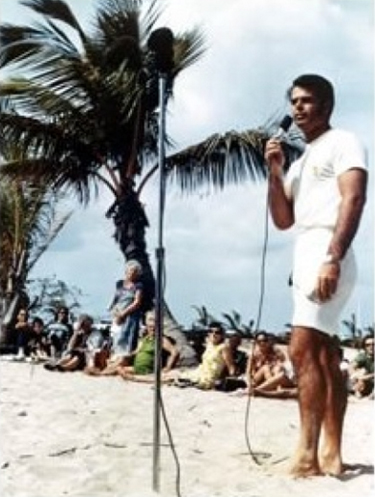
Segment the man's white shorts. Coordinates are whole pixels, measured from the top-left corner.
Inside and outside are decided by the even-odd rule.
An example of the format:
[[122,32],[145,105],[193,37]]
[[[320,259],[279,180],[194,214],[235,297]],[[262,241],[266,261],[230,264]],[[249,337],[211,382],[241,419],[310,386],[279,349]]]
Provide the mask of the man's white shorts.
[[294,311],[292,321],[293,326],[300,326],[314,328],[330,335],[338,335],[341,315],[344,308],[352,292],[356,279],[357,270],[354,252],[350,248],[345,257],[341,262],[339,283],[336,293],[328,302],[322,303],[316,302],[314,291],[317,282],[319,270],[326,255],[329,244],[332,238],[332,231],[328,229],[307,229],[298,235],[295,246],[293,276],[293,289]]

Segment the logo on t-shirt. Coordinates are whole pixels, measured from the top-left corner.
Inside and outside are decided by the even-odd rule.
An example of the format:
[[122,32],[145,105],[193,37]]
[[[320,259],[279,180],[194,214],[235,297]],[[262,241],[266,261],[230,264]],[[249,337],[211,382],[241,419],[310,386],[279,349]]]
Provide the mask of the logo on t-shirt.
[[321,164],[312,166],[312,171],[314,176],[319,180],[323,180],[327,179],[332,178],[335,176],[333,167],[331,163],[323,163],[325,164]]

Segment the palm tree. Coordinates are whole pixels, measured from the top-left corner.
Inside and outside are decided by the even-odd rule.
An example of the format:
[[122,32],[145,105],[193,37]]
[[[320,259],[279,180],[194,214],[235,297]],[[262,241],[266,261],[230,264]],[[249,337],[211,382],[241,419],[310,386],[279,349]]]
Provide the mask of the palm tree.
[[365,332],[367,332],[367,334],[372,335],[374,336],[375,334],[375,324],[371,324],[373,325],[366,326],[364,329]]
[[71,320],[74,321],[81,308],[80,300],[84,294],[81,289],[73,285],[69,285],[64,281],[57,278],[55,274],[54,275],[41,278],[31,279],[27,281],[27,291],[29,299],[28,311],[50,321],[54,320],[59,308],[64,307],[68,308]]
[[222,315],[229,326],[233,330],[239,331],[244,337],[253,338],[253,330],[255,322],[252,318],[247,325],[243,323],[241,314],[237,310],[232,310],[231,314],[227,313],[223,313]]
[[[14,177],[33,178],[56,189],[71,189],[82,203],[87,203],[102,184],[112,192],[114,200],[106,214],[114,220],[115,238],[126,259],[137,259],[142,265],[146,293],[145,306],[151,306],[155,285],[145,241],[145,230],[149,223],[138,195],[145,182],[156,168],[158,127],[158,76],[153,35],[164,28],[155,29],[161,13],[156,0],[147,2],[139,0],[101,0],[89,35],[82,28],[70,8],[61,0],[23,0],[23,4],[43,16],[42,22],[34,26],[3,25],[0,29],[0,65],[14,70],[19,77],[10,78],[0,89],[2,141],[16,142],[23,146],[25,157],[32,155],[32,159],[24,159],[3,164],[0,174]],[[232,132],[224,135],[214,135],[201,143],[169,157],[165,168],[184,190],[192,191],[206,182],[222,188],[230,181],[242,181],[246,178],[264,177],[263,149],[267,131],[260,129],[241,133]],[[181,71],[199,59],[204,50],[202,33],[195,29],[173,38],[173,59],[168,69],[166,101],[171,97],[174,81]],[[77,44],[66,34],[65,27],[75,32]],[[288,146],[288,153],[295,149]]]
[[[86,34],[68,6],[61,0],[24,0],[23,4],[43,16],[42,23],[32,27],[3,25],[0,30],[0,63],[28,76],[11,78],[1,85],[1,111],[2,141],[16,142],[23,146],[26,156],[32,154],[32,159],[7,162],[1,169],[2,175],[32,178],[58,189],[72,189],[82,203],[87,203],[101,183],[113,193],[114,201],[107,214],[115,223],[115,237],[126,259],[136,259],[142,264],[146,293],[146,306],[150,306],[154,290],[154,281],[146,249],[145,234],[148,221],[136,190],[136,179],[157,156],[158,112],[158,71],[155,65],[155,47],[150,43],[155,32],[154,28],[161,14],[156,1],[148,2],[148,8],[142,10],[143,2],[134,0],[102,0],[90,34]],[[172,66],[168,72],[166,99],[170,98],[174,80],[181,71],[199,58],[203,51],[203,40],[198,31],[193,30],[175,38],[173,43],[174,55]],[[60,26],[74,30],[77,37],[76,45]]]
[[217,320],[214,316],[214,315],[209,312],[206,306],[202,305],[203,306],[192,305],[191,307],[197,312],[198,316],[198,318],[193,322],[192,327],[193,329],[200,330],[204,329],[204,330],[208,328],[211,322],[217,321]]
[[56,194],[50,192],[44,185],[34,185],[24,181],[8,181],[3,179],[0,184],[0,255],[0,308],[1,328],[0,343],[7,343],[9,326],[13,321],[20,306],[28,307],[28,298],[26,290],[26,284],[30,273],[35,264],[46,250],[69,219],[70,213],[59,215],[57,209],[59,198]]
[[362,330],[358,326],[356,313],[351,313],[350,319],[342,320],[342,324],[346,327],[349,333],[349,342],[355,347],[360,345],[362,338]]

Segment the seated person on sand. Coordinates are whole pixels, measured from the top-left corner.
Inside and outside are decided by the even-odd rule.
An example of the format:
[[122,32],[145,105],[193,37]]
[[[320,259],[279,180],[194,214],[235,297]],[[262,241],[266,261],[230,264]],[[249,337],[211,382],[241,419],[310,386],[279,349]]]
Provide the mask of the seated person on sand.
[[47,343],[49,356],[55,360],[59,359],[67,348],[69,341],[73,334],[73,327],[70,322],[69,317],[69,309],[65,306],[60,306],[57,310],[54,322],[48,324],[46,329],[47,335]]
[[370,396],[373,394],[374,386],[374,335],[369,335],[363,338],[363,348],[352,361],[349,366],[349,389],[356,397],[361,398]]
[[61,372],[82,370],[85,368],[86,364],[87,342],[92,331],[92,327],[93,321],[92,317],[86,314],[82,314],[77,321],[73,334],[68,344],[67,349],[62,358],[55,363],[48,363],[44,365],[45,369],[52,371],[59,371]]
[[259,331],[255,337],[255,343],[252,354],[249,355],[247,370],[248,393],[254,395],[271,396],[294,396],[297,394],[296,385],[293,375],[293,370],[291,364],[287,359],[283,351],[275,345],[271,336],[263,331]]
[[86,356],[86,365],[84,372],[88,373],[92,370],[96,371],[100,371],[104,370],[107,366],[110,355],[110,351],[112,343],[110,335],[110,331],[109,326],[108,328],[102,329],[94,328],[90,334],[87,341]]
[[49,359],[48,353],[49,349],[48,342],[43,320],[39,317],[34,317],[31,324],[31,334],[29,343],[30,355],[32,361],[36,362],[40,362],[45,361]]
[[211,322],[205,350],[202,356],[201,362],[198,367],[181,374],[173,383],[177,386],[195,386],[202,389],[210,389],[214,388],[217,381],[222,379],[224,374],[231,376],[235,375],[236,367],[233,358],[233,353],[229,345],[225,340],[225,332],[222,326],[219,322]]
[[[154,372],[154,366],[156,345],[155,334],[155,314],[152,312],[147,312],[145,322],[146,328],[144,336],[140,340],[136,350],[125,358],[122,364],[117,367],[117,372],[123,379],[137,381],[145,381],[151,379],[147,376]],[[179,355],[178,349],[169,337],[162,336],[162,360],[163,366],[162,373],[168,373],[177,363]]]
[[246,387],[246,383],[244,376],[246,372],[248,357],[247,353],[243,350],[240,349],[242,342],[242,333],[237,330],[228,330],[226,333],[227,337],[226,341],[230,349],[234,366],[234,370],[231,375],[226,365],[225,367],[221,379],[215,382],[215,389],[222,391],[233,391],[237,389]]
[[16,322],[14,328],[17,350],[17,354],[14,359],[16,360],[23,361],[29,354],[29,343],[31,335],[31,326],[29,322],[29,314],[27,308],[21,308],[18,313],[16,318]]

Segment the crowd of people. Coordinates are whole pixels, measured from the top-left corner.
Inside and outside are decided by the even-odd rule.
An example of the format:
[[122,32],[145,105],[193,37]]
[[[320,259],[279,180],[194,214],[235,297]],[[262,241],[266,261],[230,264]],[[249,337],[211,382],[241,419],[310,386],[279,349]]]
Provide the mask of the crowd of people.
[[[87,314],[81,314],[74,324],[69,321],[69,310],[65,307],[59,308],[53,321],[47,325],[37,316],[30,320],[26,309],[19,311],[14,329],[16,333],[18,352],[13,359],[17,361],[25,360],[43,363],[45,369],[58,372],[82,371],[90,376],[103,376],[116,375],[125,380],[144,382],[153,382],[155,358],[155,311],[147,312],[143,320],[141,313],[127,328],[127,309],[138,298],[135,291],[131,300],[119,311],[119,299],[115,298],[113,302],[113,323],[111,327],[99,329],[95,327],[93,318]],[[163,335],[161,345],[161,377],[163,382],[180,388],[193,387],[205,390],[213,389],[225,392],[237,391],[242,394],[274,398],[296,398],[298,394],[296,375],[287,353],[287,348],[277,344],[275,336],[264,331],[257,332],[253,340],[245,340],[238,330],[226,330],[220,322],[212,322],[207,331],[203,353],[196,367],[180,367],[180,349],[172,336]],[[363,346],[351,360],[346,359],[341,348],[342,373],[346,378],[348,394],[360,398],[374,398],[374,335],[366,335],[363,340]],[[134,263],[127,267],[124,285],[128,282],[129,273],[134,274]],[[117,287],[116,296],[121,295],[121,290]],[[122,320],[118,318],[120,312],[124,313]]]

